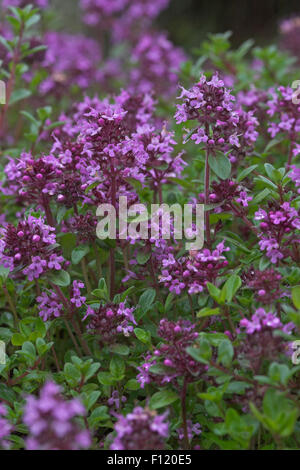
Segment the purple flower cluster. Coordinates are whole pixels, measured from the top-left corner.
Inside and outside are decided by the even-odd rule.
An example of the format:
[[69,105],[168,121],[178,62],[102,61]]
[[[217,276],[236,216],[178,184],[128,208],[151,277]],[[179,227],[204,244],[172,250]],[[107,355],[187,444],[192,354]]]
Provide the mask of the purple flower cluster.
[[280,25],[281,41],[282,46],[287,50],[300,61],[300,16],[296,16],[283,20]]
[[127,308],[124,301],[119,304],[109,303],[103,306],[100,306],[96,312],[90,305],[88,308],[84,320],[88,317],[88,322],[87,327],[88,331],[101,336],[101,340],[106,343],[110,343],[117,340],[118,336],[122,335],[128,337],[133,333],[134,325],[137,325],[133,315],[135,308]]
[[86,89],[97,80],[97,64],[100,64],[101,58],[101,54],[98,43],[94,40],[81,35],[72,35],[64,33],[50,32],[45,35],[44,41],[47,48],[42,66],[47,70],[48,76],[40,85],[40,93],[45,94],[52,92],[56,95],[61,95],[65,90],[71,86],[75,85],[82,89]]
[[182,87],[182,93],[178,98],[184,102],[178,105],[175,117],[178,124],[190,121],[196,121],[199,125],[186,135],[186,139],[191,138],[197,145],[201,144],[209,151],[214,153],[218,151],[228,152],[229,158],[233,164],[249,153],[253,148],[258,136],[257,128],[259,123],[252,110],[247,112],[239,108],[235,103],[235,97],[231,94],[217,74],[215,74],[209,81],[204,74],[201,76],[200,81],[188,90]]
[[63,222],[62,231],[67,233],[70,232],[74,233],[77,237],[78,243],[83,244],[87,244],[95,242],[96,238],[96,226],[98,222],[97,218],[89,211],[84,214],[78,214],[68,220]]
[[48,197],[54,195],[56,188],[55,179],[61,175],[61,165],[51,156],[42,156],[36,159],[29,153],[22,152],[18,160],[9,158],[9,163],[5,166],[6,181],[1,187],[2,194],[9,195],[18,193],[20,199],[23,201],[33,202],[39,205],[44,206]]
[[264,361],[269,360],[274,360],[281,354],[287,354],[288,350],[288,345],[284,339],[280,336],[274,336],[274,330],[280,329],[286,334],[290,334],[295,327],[294,323],[290,323],[283,325],[278,317],[274,314],[270,312],[266,312],[263,308],[259,308],[250,319],[243,318],[240,322],[241,330],[246,332],[246,335],[238,349],[238,353],[245,357],[249,362],[250,366],[257,375]]
[[[198,423],[192,424],[194,423],[190,420],[187,420],[187,432],[189,441],[193,441],[191,440],[195,437],[193,436],[199,436],[202,432],[201,425]],[[179,428],[178,430],[177,428],[177,432],[179,440],[183,441],[184,439],[184,430],[183,428]]]
[[50,155],[33,158],[31,154],[25,153],[21,153],[19,160],[10,159],[4,170],[5,171],[6,179],[1,186],[2,193],[6,195],[13,192],[18,194],[18,200],[23,203],[34,203],[38,206],[42,207],[45,212],[49,224],[54,225],[53,218],[50,207],[50,203],[53,199],[57,202],[64,205],[69,208],[74,206],[77,202],[86,200],[85,191],[85,185],[88,178],[86,167],[89,165],[88,157],[82,153],[83,144],[72,141],[69,138],[65,140],[63,135],[60,141],[56,140]]
[[2,0],[2,8],[15,7],[23,8],[27,6],[28,5],[33,5],[36,7],[44,9],[48,8],[49,4],[49,0]]
[[19,222],[16,227],[8,223],[1,231],[2,235],[0,242],[0,259],[2,264],[18,275],[19,271],[31,281],[39,278],[43,274],[50,270],[61,270],[65,262],[64,258],[59,254],[53,246],[56,242],[56,235],[53,233],[55,229],[45,224],[43,217],[37,218],[30,215],[24,220]]
[[238,114],[234,109],[233,103],[235,99],[225,87],[223,82],[216,74],[208,81],[206,76],[202,75],[198,83],[188,90],[181,86],[182,92],[178,99],[183,100],[183,104],[177,105],[177,110],[175,117],[178,124],[186,122],[190,120],[198,122],[198,126],[193,130],[190,137],[197,144],[205,144],[206,148],[223,150],[227,144],[239,146],[239,143],[236,130],[239,119]]
[[84,10],[85,14],[84,18],[85,22],[89,25],[95,25],[100,24],[107,28],[112,26],[111,22],[116,14],[119,14],[126,6],[129,0],[81,0],[80,3],[81,8]]
[[240,321],[240,326],[246,328],[246,334],[252,334],[256,332],[256,331],[260,331],[265,327],[273,329],[277,329],[282,326],[281,322],[278,317],[271,313],[266,313],[264,309],[260,307],[252,317],[251,320],[245,318]]
[[229,247],[225,247],[224,242],[220,242],[214,250],[204,249],[197,252],[191,252],[189,257],[186,256],[176,259],[173,254],[169,254],[168,257],[162,260],[162,270],[160,278],[160,282],[172,292],[178,295],[183,291],[187,289],[189,294],[195,294],[202,292],[208,281],[213,283],[220,274],[220,270],[227,267],[228,263],[223,253],[229,251]]
[[[248,203],[253,199],[252,196],[249,196],[245,189],[240,185],[233,180],[226,179],[221,181],[213,181],[211,184],[211,190],[209,194],[209,202],[216,205],[214,212],[218,213],[226,211],[231,211],[235,212],[236,208],[233,203],[237,202],[244,208],[248,207]],[[191,202],[197,203],[198,201],[203,204],[205,201],[205,194],[201,192],[198,196],[198,200],[196,199]]]
[[181,64],[187,59],[181,49],[174,46],[167,38],[165,34],[161,33],[145,33],[139,40],[132,52],[132,62],[139,66],[132,69],[130,79],[130,89],[143,93],[141,94],[154,92],[159,96],[167,98],[171,96],[176,92],[178,81],[178,74]]
[[157,415],[155,411],[150,411],[148,408],[136,407],[133,411],[126,416],[118,415],[118,420],[116,423],[114,428],[117,435],[116,436],[110,447],[111,450],[161,450],[165,449],[165,441],[169,434],[169,425],[166,421],[167,416],[167,412],[162,415]]
[[[120,96],[115,97],[115,103],[101,102],[94,102],[87,112],[84,112],[79,122],[80,132],[79,139],[83,146],[82,151],[87,157],[82,173],[89,171],[89,178],[83,188],[87,185],[99,182],[98,186],[94,185],[90,195],[97,202],[112,202],[117,209],[116,200],[123,194],[132,202],[137,202],[137,197],[132,187],[128,182],[129,177],[144,183],[146,181],[155,188],[169,177],[180,175],[185,164],[181,158],[181,155],[173,156],[175,142],[173,133],[168,131],[165,127],[158,126],[154,118],[154,102],[150,95],[132,94],[123,91]],[[167,166],[162,172],[158,167],[167,162]]]
[[95,26],[97,25],[106,30],[112,31],[115,40],[120,41],[124,39],[132,39],[144,29],[148,28],[152,22],[168,5],[171,0],[81,0],[80,4],[85,14],[83,19],[88,25]]
[[45,321],[47,321],[50,319],[60,317],[62,313],[63,306],[58,297],[54,292],[50,292],[48,296],[44,291],[40,296],[37,297],[38,307],[40,317]]
[[108,400],[108,402],[107,402],[110,407],[115,407],[118,411],[121,407],[121,403],[125,403],[127,402],[127,398],[123,394],[121,397],[119,393],[116,389],[115,391],[113,391],[111,396]]
[[53,382],[48,382],[43,387],[38,398],[32,395],[28,397],[24,412],[24,423],[28,426],[30,434],[26,442],[26,446],[27,450],[72,450],[87,449],[91,444],[91,439],[89,431],[81,429],[74,418],[78,416],[84,416],[86,412],[80,401],[76,399],[65,401],[61,394],[61,388]]
[[1,192],[6,195],[16,194],[19,203],[33,204],[44,209],[49,226],[55,224],[51,210],[52,201],[69,209],[74,208],[74,214],[63,222],[62,231],[71,230],[77,234],[79,242],[95,242],[97,218],[90,211],[83,213],[78,212],[77,204],[84,203],[97,207],[99,203],[112,203],[118,211],[117,202],[120,196],[127,196],[129,203],[138,202],[138,197],[129,180],[133,179],[149,185],[156,192],[171,177],[180,176],[185,164],[180,155],[174,156],[174,148],[176,144],[174,133],[167,130],[166,126],[155,118],[155,104],[151,96],[146,94],[134,94],[123,91],[120,95],[115,97],[114,104],[104,100],[86,98],[83,102],[75,105],[74,117],[60,116],[65,124],[54,132],[54,142],[50,155],[34,158],[31,153],[22,153],[18,159],[10,159],[4,170],[6,178],[1,184]]
[[73,304],[77,307],[75,308],[80,308],[85,302],[86,301],[86,297],[81,295],[81,289],[83,289],[85,288],[85,284],[84,283],[80,281],[74,280],[73,283],[72,288],[72,292],[70,300],[72,304]]
[[[237,163],[243,160],[245,156],[249,155],[253,151],[254,147],[259,135],[258,130],[259,122],[253,111],[249,111],[247,112],[241,109],[238,109],[238,116],[239,118],[236,131],[238,138],[234,143],[228,155],[232,164]],[[232,142],[229,143],[232,145]]]
[[292,166],[292,172],[290,174],[291,179],[294,181],[296,188],[299,188],[298,191],[299,195],[300,194],[300,168],[295,166]]
[[9,422],[6,417],[7,413],[7,410],[4,405],[0,403],[0,449],[8,449],[9,447],[9,442],[5,439],[9,436],[13,429],[13,427]]
[[173,155],[176,142],[174,139],[174,133],[167,130],[166,126],[163,126],[162,130],[158,129],[150,125],[146,124],[143,126],[138,127],[137,132],[133,134],[132,138],[133,148],[136,152],[139,149],[141,155],[145,155],[146,160],[144,167],[140,170],[143,175],[143,179],[147,182],[151,189],[156,190],[168,181],[169,178],[174,177],[179,177],[186,165],[182,158],[182,153],[181,153],[174,157]]
[[266,252],[267,257],[268,257],[274,265],[280,260],[290,257],[296,261],[299,257],[297,246],[299,243],[300,215],[299,210],[298,211],[287,202],[281,204],[273,202],[267,210],[261,209],[255,213],[255,220],[260,221],[260,227],[261,231],[259,235],[260,237],[259,245],[261,250]]
[[247,287],[251,288],[255,293],[256,298],[259,302],[267,305],[271,305],[283,296],[284,294],[280,286],[282,278],[280,273],[273,269],[267,269],[264,271],[260,271],[251,269],[248,273],[244,276]]
[[[146,384],[156,383],[162,386],[170,382],[176,383],[177,377],[184,377],[189,381],[197,380],[197,377],[204,371],[204,367],[190,357],[186,351],[186,348],[192,345],[199,334],[195,330],[196,326],[187,320],[181,320],[174,322],[162,319],[158,331],[158,335],[164,342],[154,351],[153,355],[148,354],[145,363],[138,367],[139,372],[137,379],[143,389]],[[159,365],[164,365],[164,375],[156,374],[151,371],[151,367]]]
[[272,121],[269,121],[268,131],[272,138],[280,134],[288,137],[291,143],[290,155],[288,163],[290,164],[293,156],[297,156],[300,152],[300,147],[297,143],[299,140],[300,126],[299,105],[295,104],[293,98],[294,91],[292,88],[280,86],[277,90],[273,89],[269,90],[271,97],[267,104],[268,109],[267,112]]

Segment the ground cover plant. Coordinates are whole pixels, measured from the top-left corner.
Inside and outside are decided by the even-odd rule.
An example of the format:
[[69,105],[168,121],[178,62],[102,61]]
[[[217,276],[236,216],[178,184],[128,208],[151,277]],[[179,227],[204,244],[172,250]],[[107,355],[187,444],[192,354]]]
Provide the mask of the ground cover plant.
[[[166,31],[160,31],[155,20],[170,2],[166,0],[83,0],[73,3],[80,11],[86,34],[65,32],[50,0],[3,0],[1,4],[0,43],[2,102],[0,106],[1,165],[0,294],[0,449],[55,450],[99,449],[124,450],[193,449],[197,450],[296,449],[300,447],[300,340],[300,215],[300,137],[300,22],[297,16],[282,22],[280,44],[260,47],[250,40],[236,49],[231,46],[229,33],[210,35],[195,51],[186,51],[171,42]],[[173,228],[168,240],[158,222],[159,238],[124,236],[119,229],[115,239],[99,237],[97,208],[110,203],[120,219],[120,197],[126,197],[130,204],[155,204],[204,205],[205,212],[204,246],[198,250],[186,250],[186,239],[176,240]],[[135,218],[137,231],[149,219]]]

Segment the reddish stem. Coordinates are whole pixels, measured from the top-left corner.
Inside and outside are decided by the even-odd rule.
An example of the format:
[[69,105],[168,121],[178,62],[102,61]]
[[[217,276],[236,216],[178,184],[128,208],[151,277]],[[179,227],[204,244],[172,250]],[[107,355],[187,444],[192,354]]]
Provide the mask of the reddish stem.
[[[207,148],[206,152],[205,169],[205,204],[209,206],[210,199],[209,201],[210,183],[210,177],[209,156],[209,151]],[[208,247],[210,248],[211,244],[210,223],[210,214],[208,210],[206,210],[205,213],[205,225],[206,239]]]
[[182,389],[181,400],[182,416],[184,435],[184,448],[185,450],[189,450],[190,445],[189,444],[188,432],[187,419],[186,402],[187,388],[187,378],[184,378],[183,391]]

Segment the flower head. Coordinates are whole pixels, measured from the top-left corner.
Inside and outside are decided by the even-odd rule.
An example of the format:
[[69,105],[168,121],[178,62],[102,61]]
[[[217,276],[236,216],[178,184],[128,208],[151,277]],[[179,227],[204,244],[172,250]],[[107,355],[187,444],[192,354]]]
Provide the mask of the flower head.
[[74,450],[85,449],[89,447],[91,443],[89,431],[81,429],[74,419],[77,416],[84,416],[86,413],[85,409],[79,400],[73,399],[66,402],[61,394],[61,388],[53,382],[47,382],[41,390],[38,398],[31,395],[27,398],[24,414],[24,423],[28,426],[30,434],[26,442],[26,448],[29,450]]
[[124,302],[117,304],[110,303],[99,307],[98,312],[89,306],[85,318],[88,318],[87,328],[89,331],[100,335],[103,342],[109,342],[116,341],[119,335],[122,335],[126,337],[130,336],[133,332],[134,327],[132,326],[136,324],[133,314],[134,308],[128,308]]
[[111,450],[163,450],[165,447],[165,441],[169,434],[169,426],[167,421],[166,423],[167,412],[162,415],[157,415],[155,411],[150,411],[148,408],[137,407],[125,417],[119,414],[117,423],[115,425],[116,436],[110,447]]

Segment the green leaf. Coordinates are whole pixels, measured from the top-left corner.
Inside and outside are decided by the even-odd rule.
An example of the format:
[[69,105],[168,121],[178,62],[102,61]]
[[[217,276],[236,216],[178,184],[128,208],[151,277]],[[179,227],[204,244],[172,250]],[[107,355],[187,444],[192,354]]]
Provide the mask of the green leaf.
[[145,265],[149,260],[152,255],[151,256],[151,251],[150,253],[146,253],[140,252],[137,255],[137,261],[139,265]]
[[128,346],[120,344],[113,344],[115,345],[111,345],[109,349],[110,349],[113,353],[118,354],[122,356],[126,356],[129,355],[130,351],[128,347]]
[[71,260],[72,258],[72,263],[75,265],[79,264],[82,259],[89,253],[90,249],[90,247],[86,245],[82,245],[77,247],[72,251]]
[[231,364],[234,354],[234,350],[232,345],[230,341],[228,340],[224,340],[219,344],[218,351],[218,362],[222,363],[225,367],[229,367]]
[[6,281],[10,272],[10,269],[9,268],[5,268],[2,264],[0,267],[0,279],[1,277],[2,281]]
[[124,360],[119,357],[113,357],[110,363],[110,371],[114,379],[118,381],[122,380],[124,376],[125,372],[125,365]]
[[211,283],[209,281],[206,285],[207,289],[208,289],[209,293],[214,300],[218,303],[224,303],[221,299],[221,290]]
[[170,177],[169,179],[168,177],[168,181],[170,181],[179,185],[186,189],[191,190],[192,187],[193,189],[193,184],[189,181],[174,177]]
[[18,102],[19,101],[29,97],[30,95],[31,97],[31,91],[26,89],[17,89],[19,90],[15,90],[11,95],[9,104],[12,105]]
[[3,383],[0,383],[0,399],[7,401],[13,405],[16,401],[16,396],[13,390],[12,391],[12,387],[9,387]]
[[38,128],[40,124],[40,123],[33,115],[26,111],[20,111],[20,114],[24,115],[32,124]]
[[266,147],[264,151],[264,153],[268,153],[269,150],[280,143],[282,141],[278,139],[273,139],[271,140],[270,140]]
[[[253,180],[255,181],[261,181],[270,188],[273,189],[277,190],[277,187],[275,183],[274,183],[269,179],[261,175],[260,175]],[[257,201],[257,197],[255,197],[254,200]]]
[[116,380],[112,376],[110,373],[106,372],[100,372],[97,376],[99,382],[103,385],[111,386],[115,385]]
[[27,338],[21,334],[20,333],[16,333],[12,336],[11,341],[14,346],[22,346],[24,342],[25,342]]
[[96,374],[101,365],[102,364],[95,362],[90,365],[87,371],[84,375],[85,375],[85,381],[87,381]]
[[154,289],[150,288],[149,288],[142,294],[139,300],[139,305],[142,310],[143,313],[147,313],[151,308],[156,297],[156,292]]
[[36,357],[36,351],[35,347],[31,342],[27,341],[22,345],[22,354],[23,354],[28,358],[33,361]]
[[236,180],[238,181],[236,182],[240,182],[244,179],[258,167],[258,165],[253,165],[243,170],[238,176]]
[[99,422],[109,420],[110,417],[108,413],[108,407],[103,405],[94,409],[88,419],[88,423],[91,428],[96,428],[99,424]]
[[101,392],[97,390],[95,390],[88,394],[85,394],[85,397],[83,401],[86,408],[89,411],[96,403],[101,394]]
[[151,366],[149,369],[150,372],[156,375],[166,375],[171,373],[174,372],[174,369],[170,368],[171,367],[166,366],[162,363],[158,363]]
[[66,287],[70,285],[71,281],[71,279],[69,273],[63,270],[60,270],[62,271],[51,273],[50,275],[50,279],[52,283],[58,286],[62,287]]
[[74,385],[78,384],[81,380],[81,373],[75,365],[71,363],[66,363],[64,367],[64,374],[66,379],[69,384]]
[[126,383],[125,387],[127,390],[136,391],[140,389],[141,387],[139,383],[136,379],[131,379]]
[[151,333],[142,329],[138,328],[136,328],[135,327],[134,332],[136,336],[142,343],[147,344],[151,343]]
[[264,256],[262,257],[261,258],[259,262],[259,269],[260,271],[264,271],[270,264],[270,259]]
[[274,383],[278,382],[284,385],[286,385],[289,379],[291,371],[287,365],[274,362],[274,363],[271,364],[269,368],[268,375],[270,378]]
[[151,409],[155,410],[160,408],[165,407],[173,403],[179,399],[179,397],[174,391],[165,389],[167,390],[163,390],[156,393],[151,397],[149,405]]
[[227,156],[220,152],[219,152],[215,155],[217,156],[210,155],[209,158],[209,165],[210,167],[218,177],[224,180],[228,178],[230,178],[229,177],[231,173],[231,164]]
[[226,415],[225,421],[227,430],[229,434],[234,440],[238,441],[243,448],[247,449],[249,445],[250,440],[252,436],[255,432],[257,428],[257,423],[252,417],[247,415],[241,417],[236,410],[232,408],[227,410]]
[[31,16],[26,20],[25,25],[27,29],[31,28],[34,25],[39,22],[40,18],[40,16],[39,14],[35,14]]
[[293,303],[297,309],[300,309],[300,286],[297,286],[292,289],[292,297]]
[[8,51],[13,52],[13,49],[9,43],[4,37],[0,35],[0,44],[2,44]]
[[46,119],[50,118],[52,111],[52,107],[50,106],[44,106],[46,107],[39,108],[37,111],[38,117],[39,115],[40,120],[44,122]]
[[187,353],[197,361],[201,363],[208,364],[212,356],[212,350],[211,346],[209,342],[206,338],[202,337],[196,342],[195,347],[189,347],[186,349]]
[[54,343],[53,342],[46,344],[44,340],[43,339],[39,337],[36,341],[36,348],[39,355],[42,356],[48,352]]
[[224,292],[225,296],[227,302],[231,302],[236,293],[241,286],[242,284],[241,278],[237,275],[231,275],[224,285],[222,291]]
[[197,318],[209,317],[212,316],[219,315],[220,313],[220,309],[218,308],[212,309],[208,307],[204,308],[197,313]]
[[259,203],[266,198],[270,194],[270,190],[267,188],[264,189],[264,190],[259,193],[254,197],[253,202],[257,204]]

